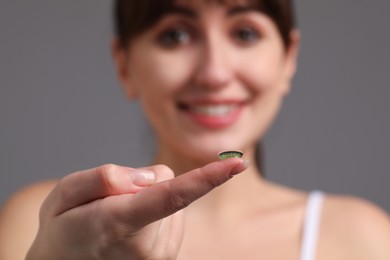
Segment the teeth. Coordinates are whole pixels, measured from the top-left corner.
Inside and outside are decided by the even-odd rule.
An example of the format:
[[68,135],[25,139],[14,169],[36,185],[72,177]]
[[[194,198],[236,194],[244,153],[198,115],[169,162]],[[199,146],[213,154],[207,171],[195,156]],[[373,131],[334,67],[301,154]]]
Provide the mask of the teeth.
[[235,110],[238,106],[235,104],[232,104],[228,105],[204,105],[194,106],[192,109],[193,112],[203,115],[210,116],[223,116],[228,114]]

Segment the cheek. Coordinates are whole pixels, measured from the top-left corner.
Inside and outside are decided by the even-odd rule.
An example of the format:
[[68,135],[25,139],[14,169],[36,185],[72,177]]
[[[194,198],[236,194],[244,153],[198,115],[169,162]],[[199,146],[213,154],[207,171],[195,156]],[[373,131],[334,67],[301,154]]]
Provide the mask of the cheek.
[[247,52],[241,57],[242,59],[238,63],[241,69],[240,72],[240,76],[245,83],[255,92],[261,91],[264,95],[266,91],[267,92],[271,92],[278,91],[280,83],[283,77],[283,53],[280,48],[276,47],[262,46],[261,47],[251,50]]
[[[170,115],[174,114],[177,95],[181,90],[187,86],[192,74],[193,66],[191,62],[195,60],[192,53],[183,51],[179,52],[156,50],[149,47],[148,51],[144,50],[138,50],[133,57],[132,63],[129,70],[133,69],[133,82],[138,91],[140,100],[144,110],[152,125],[156,128],[167,123],[172,118]],[[145,53],[145,55],[140,55],[140,53]]]
[[150,52],[143,57],[139,57],[136,66],[133,66],[136,71],[137,84],[141,92],[154,94],[156,96],[161,97],[180,90],[188,84],[193,68],[191,63],[194,59],[194,55],[192,53],[183,51],[179,52],[160,51]]

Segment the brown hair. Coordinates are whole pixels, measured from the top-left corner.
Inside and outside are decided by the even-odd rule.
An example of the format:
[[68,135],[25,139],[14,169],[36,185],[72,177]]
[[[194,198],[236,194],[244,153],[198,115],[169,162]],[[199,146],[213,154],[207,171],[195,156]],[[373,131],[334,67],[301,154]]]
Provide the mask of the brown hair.
[[[119,39],[122,47],[126,47],[128,42],[139,34],[150,28],[169,11],[176,1],[174,0],[115,0],[114,11],[115,32]],[[290,44],[290,32],[295,28],[295,18],[292,0],[248,0],[248,2],[254,5],[258,10],[267,15],[274,21],[282,37],[283,42],[286,49]],[[207,1],[213,1],[221,4],[230,1],[228,0],[204,0]]]

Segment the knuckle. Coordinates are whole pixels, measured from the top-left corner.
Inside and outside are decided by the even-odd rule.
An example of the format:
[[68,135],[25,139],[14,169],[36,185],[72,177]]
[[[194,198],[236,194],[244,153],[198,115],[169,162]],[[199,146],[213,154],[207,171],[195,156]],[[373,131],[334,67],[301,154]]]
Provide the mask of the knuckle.
[[[209,191],[210,190],[211,190],[215,188],[216,188],[221,185],[221,180],[216,179],[209,176],[206,176],[205,178],[205,182],[207,183]],[[227,180],[223,180],[222,182],[226,181]]]
[[109,192],[115,191],[118,183],[118,179],[116,175],[117,166],[113,164],[106,164],[97,168],[97,177],[100,184],[103,188]]
[[102,165],[97,168],[99,173],[104,174],[110,174],[114,172],[117,167],[116,165],[112,164],[106,164]]
[[174,194],[171,196],[171,200],[172,210],[175,211],[180,210],[188,206],[191,202],[178,194]]
[[61,201],[71,201],[73,196],[73,192],[72,187],[71,188],[69,184],[68,186],[68,178],[66,177],[60,180],[55,188],[59,196]]
[[188,206],[192,203],[192,200],[180,192],[175,190],[170,187],[170,183],[168,182],[166,183],[167,189],[168,199],[166,205],[166,211],[172,213],[176,212],[187,207]]

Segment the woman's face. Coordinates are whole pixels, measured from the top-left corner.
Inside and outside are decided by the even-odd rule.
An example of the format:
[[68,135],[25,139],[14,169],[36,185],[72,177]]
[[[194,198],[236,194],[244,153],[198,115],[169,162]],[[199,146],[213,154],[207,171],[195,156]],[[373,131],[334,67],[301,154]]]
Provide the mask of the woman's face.
[[127,50],[116,49],[116,57],[119,74],[128,94],[133,98],[139,98],[147,116],[157,135],[160,152],[190,157],[201,160],[214,159],[219,151],[232,149],[247,151],[253,148],[256,142],[262,137],[277,113],[281,100],[288,91],[295,68],[297,41],[293,39],[291,46],[286,50],[276,26],[270,18],[244,3],[224,5],[208,3],[204,1],[178,1],[173,10],[162,18],[156,25],[133,40]]

